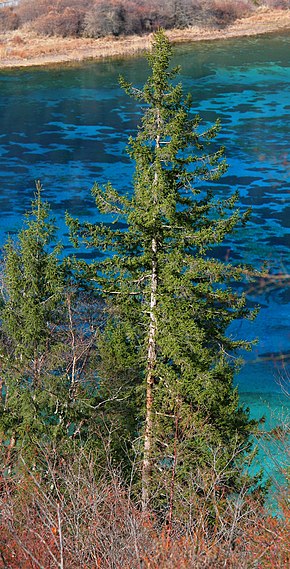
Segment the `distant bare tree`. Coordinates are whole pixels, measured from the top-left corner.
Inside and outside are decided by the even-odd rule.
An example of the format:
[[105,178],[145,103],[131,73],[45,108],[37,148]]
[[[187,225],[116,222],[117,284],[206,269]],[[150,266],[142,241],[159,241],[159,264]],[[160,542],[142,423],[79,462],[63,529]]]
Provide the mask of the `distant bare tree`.
[[86,14],[84,21],[84,35],[97,38],[108,35],[112,35],[117,36],[125,32],[126,24],[126,10],[123,3],[115,2],[111,0],[108,2],[101,2],[96,4],[93,9]]
[[83,18],[81,13],[74,8],[66,7],[62,13],[52,10],[36,19],[31,26],[33,30],[43,35],[51,36],[55,35],[65,37],[71,36],[76,37],[81,35]]
[[54,2],[49,0],[38,0],[38,2],[32,2],[29,0],[21,0],[18,7],[16,11],[21,23],[24,24],[35,20],[39,17],[43,15],[48,13],[51,9]]

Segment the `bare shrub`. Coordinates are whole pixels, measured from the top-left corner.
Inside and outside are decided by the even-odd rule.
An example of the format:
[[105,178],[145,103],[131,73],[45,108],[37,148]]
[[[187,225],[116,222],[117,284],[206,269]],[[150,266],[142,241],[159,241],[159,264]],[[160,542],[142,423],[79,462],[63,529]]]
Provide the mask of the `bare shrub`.
[[125,32],[126,24],[125,26],[126,18],[126,10],[123,5],[124,4],[112,1],[106,2],[97,3],[94,8],[86,14],[84,21],[84,35],[88,37],[94,37],[96,38],[108,35],[112,35],[117,36]]
[[30,24],[32,29],[44,35],[76,36],[80,35],[83,27],[83,23],[86,12],[90,9],[93,4],[93,0],[84,0],[80,2],[77,0],[40,0],[36,3],[26,0],[22,0],[16,10],[21,24]]
[[25,23],[33,21],[39,17],[47,13],[51,10],[53,1],[49,0],[39,0],[36,2],[31,2],[31,0],[21,0],[18,7],[17,6],[16,12],[20,20],[21,24],[25,24]]
[[175,4],[174,0],[162,0],[157,4],[152,0],[148,0],[147,2],[142,4],[141,2],[137,4],[137,9],[141,22],[143,32],[154,31],[161,27],[165,29],[174,27],[174,16]]
[[[152,513],[144,516],[130,497],[128,490],[118,474],[110,466],[110,459],[105,470],[96,469],[96,459],[76,449],[74,455],[61,460],[51,451],[43,451],[43,460],[46,466],[41,475],[38,468],[32,471],[23,466],[22,473],[14,476],[1,475],[0,484],[0,505],[2,514],[0,524],[0,567],[12,569],[34,569],[39,568],[52,569],[68,567],[72,569],[142,569],[178,569],[190,567],[197,569],[246,569],[259,566],[272,569],[288,567],[290,560],[290,509],[286,499],[282,504],[283,517],[271,517],[258,502],[249,497],[245,489],[239,496],[224,499],[218,495],[217,478],[214,471],[196,473],[192,478],[192,494],[189,505],[181,490],[176,485],[174,499],[179,506],[169,524],[168,519],[162,521]],[[208,500],[204,498],[205,490],[212,499]]]
[[151,542],[151,526],[147,529],[141,514],[127,497],[117,474],[107,472],[106,478],[97,478],[94,471],[94,463],[81,452],[74,460],[64,462],[56,468],[53,462],[48,461],[45,484],[35,472],[27,471],[20,484],[16,479],[4,482],[1,501],[2,517],[2,524],[0,528],[0,544],[6,542],[6,549],[1,554],[7,564],[14,556],[19,564],[11,565],[15,569],[20,566],[19,561],[23,559],[31,562],[31,567],[59,568],[65,566],[72,569],[100,567],[115,568],[137,567],[136,562],[142,555],[142,548]]
[[84,21],[84,35],[88,37],[102,37],[108,35],[118,36],[122,34],[143,33],[154,31],[161,27],[167,29],[178,26],[185,27],[190,20],[191,4],[191,0],[183,0],[178,3],[173,0],[168,1],[160,0],[158,5],[152,0],[148,0],[145,3],[138,0],[134,1],[122,2],[111,0],[109,3],[99,2],[86,14]]
[[181,29],[188,27],[194,23],[197,12],[200,8],[199,3],[196,4],[193,0],[181,0],[179,3],[175,0],[171,0],[171,2],[168,2],[167,6],[170,7],[171,13],[171,21],[169,27],[173,27]]
[[185,28],[192,25],[221,26],[226,26],[238,18],[241,18],[256,8],[251,0],[182,0],[179,2],[172,0],[167,4],[171,11],[171,21],[169,27]]
[[289,8],[289,0],[160,0],[158,4],[152,0],[107,0],[81,0],[39,0],[35,2],[28,0],[21,0],[20,4],[14,11],[15,17],[2,16],[2,25],[0,21],[0,30],[15,29],[17,17],[17,25],[32,24],[32,28],[43,35],[76,36],[82,35],[95,38],[111,35],[115,36],[146,33],[154,31],[160,27],[166,29],[177,28],[182,29],[193,25],[226,26],[239,18],[243,17],[261,5],[271,8]]
[[14,11],[12,8],[2,8],[0,11],[0,33],[1,33],[12,30],[16,30],[19,26],[20,21],[18,16]]
[[84,12],[90,9],[95,4],[94,0],[82,0],[81,2],[78,0],[55,0],[55,8],[58,12],[62,11],[66,8],[74,8]]
[[274,8],[281,9],[286,9],[290,7],[289,0],[264,0],[263,4],[272,9]]
[[75,8],[66,7],[62,13],[52,10],[36,19],[31,26],[33,30],[40,34],[51,36],[53,35],[65,37],[71,36],[76,37],[80,35],[82,28],[82,16]]
[[[56,11],[61,15],[64,21],[59,24],[60,29],[57,33],[58,35],[67,36],[71,35],[76,36],[81,35],[83,30],[84,24],[84,19],[87,12],[91,9],[94,4],[94,0],[82,0],[82,3],[78,0],[57,0],[56,5]],[[72,30],[70,33],[70,29]]]
[[217,24],[224,26],[228,25],[232,22],[244,16],[253,10],[253,5],[251,1],[247,0],[213,0],[212,5],[211,11],[214,18]]

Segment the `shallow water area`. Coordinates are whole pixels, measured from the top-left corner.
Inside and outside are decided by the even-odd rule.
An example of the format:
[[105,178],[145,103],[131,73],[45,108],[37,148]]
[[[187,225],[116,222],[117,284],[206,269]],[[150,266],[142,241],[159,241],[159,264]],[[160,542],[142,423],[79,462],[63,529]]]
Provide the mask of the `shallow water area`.
[[[206,125],[220,116],[222,127],[218,142],[226,146],[229,171],[215,186],[216,197],[227,197],[235,190],[239,190],[241,210],[252,208],[251,222],[215,251],[216,256],[235,262],[246,262],[260,268],[265,261],[271,274],[281,276],[272,280],[265,278],[247,285],[249,302],[261,306],[256,322],[238,322],[230,331],[232,335],[259,339],[237,379],[242,399],[255,417],[267,416],[263,428],[268,429],[290,416],[289,383],[290,341],[289,279],[290,209],[289,150],[290,79],[289,60],[289,34],[250,38],[196,43],[176,48],[175,62],[182,67],[181,77],[185,92],[191,91],[194,110],[202,116]],[[101,219],[94,207],[90,189],[95,181],[105,183],[108,179],[123,193],[131,192],[134,168],[125,151],[128,136],[135,133],[142,111],[118,86],[119,73],[136,85],[142,85],[147,76],[148,69],[143,57],[49,68],[6,71],[0,71],[0,243],[4,243],[8,233],[13,234],[21,227],[23,213],[28,209],[34,190],[34,180],[40,179],[57,221],[65,246],[64,253],[72,252],[64,222],[64,211],[91,221]],[[86,259],[93,254],[85,250]]]

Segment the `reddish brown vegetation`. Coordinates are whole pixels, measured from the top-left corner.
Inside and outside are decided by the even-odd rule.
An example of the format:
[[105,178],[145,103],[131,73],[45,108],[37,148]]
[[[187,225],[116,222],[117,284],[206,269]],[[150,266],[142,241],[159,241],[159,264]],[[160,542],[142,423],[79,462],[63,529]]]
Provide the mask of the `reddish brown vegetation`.
[[267,7],[272,8],[285,9],[289,8],[289,0],[265,0],[264,3]]
[[[219,27],[227,26],[235,20],[249,14],[258,6],[254,0],[181,0],[177,2],[173,0],[160,0],[158,4],[152,0],[109,0],[105,2],[101,0],[85,0],[81,2],[77,0],[40,0],[36,3],[29,0],[21,0],[19,6],[15,8],[1,9],[0,14],[0,31],[6,31],[25,26],[38,33],[45,35],[55,35],[65,37],[102,37],[108,35],[118,36],[123,35],[149,33],[160,27],[167,29],[177,28],[182,29],[196,25]],[[287,0],[264,0],[263,4],[273,8],[287,8]]]
[[174,514],[171,526],[151,515],[143,516],[122,485],[117,475],[107,471],[101,479],[96,477],[92,462],[82,455],[57,467],[51,462],[42,476],[33,472],[24,472],[15,479],[3,477],[1,486],[0,565],[1,569],[34,569],[38,568],[103,569],[184,569],[188,568],[203,569],[247,569],[252,567],[258,569],[284,569],[290,565],[290,510],[286,500],[281,505],[281,515],[275,518],[265,511],[259,502],[241,495],[238,500],[221,501],[213,518],[213,510],[218,504],[207,505],[197,496],[193,497],[192,508],[189,512],[187,506],[178,496],[178,508]]
[[13,8],[4,8],[0,10],[0,33],[7,31],[18,29],[20,21],[18,15],[11,9]]

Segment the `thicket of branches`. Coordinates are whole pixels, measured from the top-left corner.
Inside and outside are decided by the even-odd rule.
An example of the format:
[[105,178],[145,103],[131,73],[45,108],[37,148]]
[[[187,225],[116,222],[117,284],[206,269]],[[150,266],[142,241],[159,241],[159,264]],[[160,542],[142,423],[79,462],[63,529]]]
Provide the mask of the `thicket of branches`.
[[117,36],[122,35],[149,33],[161,27],[166,29],[177,28],[185,28],[193,25],[224,26],[256,9],[260,5],[276,8],[287,8],[289,0],[161,0],[157,3],[152,0],[109,0],[105,2],[101,0],[84,0],[80,2],[76,0],[40,0],[36,3],[29,0],[20,0],[19,6],[14,8],[5,8],[0,10],[0,32],[17,29],[25,26],[43,35],[49,35],[98,38],[109,35]]
[[[280,511],[278,516],[271,515],[254,496],[250,497],[243,491],[235,498],[222,501],[218,497],[219,480],[212,475],[207,484],[208,500],[206,504],[200,497],[195,483],[192,494],[191,515],[183,516],[182,509],[189,511],[181,489],[177,489],[174,499],[180,503],[179,513],[169,522],[162,522],[151,513],[142,515],[120,475],[111,464],[109,453],[107,466],[96,475],[94,457],[81,451],[76,447],[75,454],[57,464],[56,455],[51,451],[41,451],[45,470],[43,475],[23,463],[21,473],[8,477],[3,472],[0,479],[0,565],[1,569],[118,569],[224,569],[285,569],[290,563],[290,514],[288,497],[280,490]],[[199,479],[206,480],[204,471]],[[213,509],[217,515],[213,518]]]

